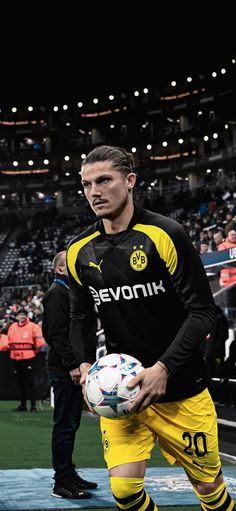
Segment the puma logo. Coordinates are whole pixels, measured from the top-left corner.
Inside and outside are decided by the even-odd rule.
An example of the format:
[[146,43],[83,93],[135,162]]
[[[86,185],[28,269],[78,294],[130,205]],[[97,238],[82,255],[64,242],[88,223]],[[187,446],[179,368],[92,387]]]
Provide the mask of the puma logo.
[[90,263],[89,261],[89,267],[93,267],[98,269],[100,273],[102,273],[101,266],[101,265],[103,261],[103,259],[102,259],[99,264],[97,264],[91,261]]

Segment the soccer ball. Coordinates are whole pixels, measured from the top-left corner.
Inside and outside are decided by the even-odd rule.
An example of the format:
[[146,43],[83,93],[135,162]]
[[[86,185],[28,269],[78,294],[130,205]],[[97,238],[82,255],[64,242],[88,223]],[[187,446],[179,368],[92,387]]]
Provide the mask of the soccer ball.
[[121,354],[114,353],[102,357],[91,366],[87,376],[85,385],[86,399],[96,413],[107,418],[123,418],[131,415],[128,409],[129,404],[135,399],[140,390],[140,386],[136,385],[133,389],[128,389],[127,385],[129,381],[144,369],[141,363],[135,358],[129,355],[121,353]]

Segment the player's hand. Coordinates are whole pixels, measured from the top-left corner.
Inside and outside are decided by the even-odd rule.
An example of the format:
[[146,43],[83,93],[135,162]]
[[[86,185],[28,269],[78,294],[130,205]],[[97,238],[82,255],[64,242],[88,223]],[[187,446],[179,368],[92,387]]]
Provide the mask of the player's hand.
[[80,383],[81,374],[78,368],[76,368],[70,371],[70,375],[72,380],[75,385],[79,385]]
[[151,367],[145,369],[132,379],[127,386],[131,388],[138,384],[141,386],[141,389],[137,396],[129,407],[129,411],[134,413],[141,412],[151,404],[157,401],[161,397],[165,394],[168,376],[169,374],[167,369],[162,363],[158,362]]
[[91,366],[91,364],[87,363],[82,363],[80,366],[80,370],[81,374],[80,383],[82,386],[82,390],[84,398],[84,400],[89,410],[94,414],[95,414],[94,410],[92,408],[89,404],[86,398],[85,387],[86,378],[89,370]]
[[91,366],[91,364],[86,362],[87,363],[83,362],[85,363],[80,364],[80,372],[81,374],[80,383],[83,387],[85,384],[86,378],[89,370]]

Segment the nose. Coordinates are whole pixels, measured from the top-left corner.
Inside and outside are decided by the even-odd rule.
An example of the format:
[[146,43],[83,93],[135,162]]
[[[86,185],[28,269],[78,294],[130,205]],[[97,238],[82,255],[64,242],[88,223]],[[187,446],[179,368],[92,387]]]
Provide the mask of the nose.
[[96,183],[92,183],[91,188],[91,195],[92,197],[101,196],[101,193],[99,189],[99,185]]

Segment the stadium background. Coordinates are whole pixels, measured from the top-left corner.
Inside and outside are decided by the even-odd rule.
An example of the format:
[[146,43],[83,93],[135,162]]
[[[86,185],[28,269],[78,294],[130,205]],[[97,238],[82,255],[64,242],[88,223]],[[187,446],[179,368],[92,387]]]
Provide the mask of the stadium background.
[[[173,41],[171,50],[162,52],[164,39],[149,36],[145,46],[139,25],[131,46],[125,48],[126,41],[120,39],[112,60],[107,54],[111,30],[107,30],[107,41],[100,43],[93,59],[88,59],[87,45],[90,33],[73,48],[72,55],[60,47],[59,38],[51,46],[37,44],[29,60],[27,49],[30,28],[24,45],[18,46],[15,36],[14,58],[9,66],[9,54],[2,55],[6,70],[1,89],[0,152],[0,208],[1,238],[0,256],[1,302],[8,305],[41,287],[45,289],[52,278],[51,260],[58,248],[63,249],[75,232],[93,219],[85,204],[78,174],[82,156],[97,144],[106,143],[122,145],[133,152],[136,161],[138,178],[137,200],[177,218],[192,206],[185,198],[190,188],[196,209],[206,187],[214,191],[219,184],[223,197],[230,194],[223,202],[235,203],[236,116],[235,69],[235,52],[230,48],[213,49],[213,45],[207,46],[205,56],[200,46],[186,57],[187,35],[183,54],[180,45]],[[42,412],[36,420],[19,421],[11,411],[15,403],[2,397],[1,410],[3,428],[1,436],[7,439],[2,449],[0,469],[42,467],[50,467],[49,445],[52,414],[46,403],[42,403]],[[235,408],[223,410],[219,407],[221,440],[227,452],[235,455]],[[90,467],[103,466],[96,433],[92,430],[91,434],[94,444],[89,455],[87,451],[81,454]],[[234,291],[223,295],[223,307],[228,310],[231,328],[234,332]],[[214,292],[218,291],[218,267],[210,277]],[[15,447],[23,445],[31,446],[28,454]],[[151,466],[160,465],[160,458],[154,456]],[[86,432],[81,438],[81,445],[90,430],[85,421]],[[175,88],[171,84],[171,80],[177,80]],[[36,250],[38,258],[33,259]]]

